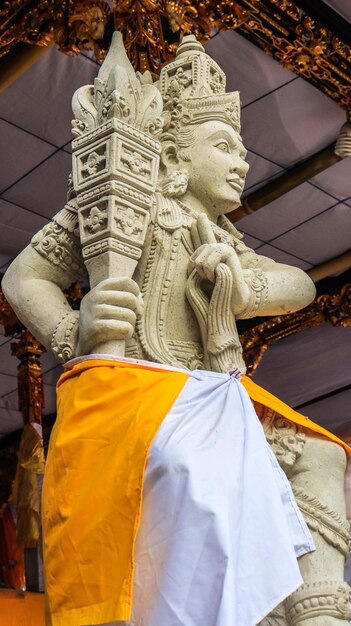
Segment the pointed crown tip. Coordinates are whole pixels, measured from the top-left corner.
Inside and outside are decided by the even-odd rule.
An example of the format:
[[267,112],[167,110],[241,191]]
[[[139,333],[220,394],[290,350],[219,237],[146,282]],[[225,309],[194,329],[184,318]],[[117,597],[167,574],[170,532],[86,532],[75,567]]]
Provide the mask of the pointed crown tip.
[[194,52],[201,53],[205,53],[205,50],[201,43],[196,39],[195,35],[192,34],[188,35],[184,35],[183,39],[178,47],[176,54],[176,58],[178,58],[184,54],[188,54]]

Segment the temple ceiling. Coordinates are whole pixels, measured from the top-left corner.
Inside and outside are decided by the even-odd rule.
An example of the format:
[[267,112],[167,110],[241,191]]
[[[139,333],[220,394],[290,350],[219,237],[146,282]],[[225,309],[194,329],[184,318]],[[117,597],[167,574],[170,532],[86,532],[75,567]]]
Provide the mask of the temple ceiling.
[[[131,60],[141,69],[149,68],[154,72],[172,54],[182,32],[195,30],[205,43],[207,51],[227,73],[228,89],[241,91],[243,136],[250,166],[242,210],[233,218],[248,244],[260,253],[303,269],[328,282],[320,283],[318,302],[294,318],[259,319],[241,328],[248,359],[263,357],[254,374],[255,380],[307,415],[334,430],[347,433],[348,407],[351,403],[351,373],[348,365],[351,339],[350,315],[351,215],[350,157],[336,154],[335,147],[351,107],[350,5],[346,0],[320,2],[269,0],[226,2],[204,0],[200,2],[181,1],[125,0],[117,3],[91,2],[50,3],[21,0],[6,2],[0,12],[0,80],[1,84],[0,129],[2,139],[2,166],[0,176],[0,272],[4,272],[10,262],[30,240],[31,236],[49,221],[65,202],[66,181],[71,165],[70,101],[73,93],[80,85],[93,82],[115,23],[126,32]],[[11,356],[10,344],[21,341],[23,330],[14,325],[11,333],[0,325],[0,437],[21,427],[23,420],[18,404],[18,356]],[[55,409],[55,384],[61,370],[49,355],[42,354],[45,400],[44,415],[51,415]]]

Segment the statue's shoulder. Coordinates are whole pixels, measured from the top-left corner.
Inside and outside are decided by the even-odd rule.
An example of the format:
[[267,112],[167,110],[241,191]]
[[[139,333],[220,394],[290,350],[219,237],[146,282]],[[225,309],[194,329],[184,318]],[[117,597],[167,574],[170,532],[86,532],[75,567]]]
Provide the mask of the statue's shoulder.
[[31,241],[31,246],[36,250],[39,255],[51,264],[68,274],[72,275],[72,280],[76,280],[86,275],[86,271],[82,256],[79,234],[78,217],[78,209],[75,199],[70,199],[60,211],[53,217],[51,221],[34,236]]
[[172,232],[180,229],[185,226],[190,226],[193,219],[185,207],[172,198],[164,196],[164,195],[158,192],[154,196],[154,200],[151,211],[151,223],[156,225],[165,231]]
[[65,205],[52,219],[52,221],[68,232],[79,238],[78,213],[78,209],[77,204],[75,200],[69,200]]

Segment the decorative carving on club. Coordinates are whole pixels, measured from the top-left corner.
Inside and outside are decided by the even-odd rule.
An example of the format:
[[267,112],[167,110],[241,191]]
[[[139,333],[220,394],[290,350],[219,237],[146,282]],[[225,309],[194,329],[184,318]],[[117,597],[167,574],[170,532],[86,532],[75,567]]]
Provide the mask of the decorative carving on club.
[[[79,209],[79,229],[84,259],[89,275],[91,288],[108,277],[132,277],[141,254],[149,219],[149,213],[157,180],[159,162],[160,146],[157,136],[162,129],[162,98],[149,73],[136,75],[125,53],[121,34],[115,32],[110,50],[93,85],[80,88],[74,95],[72,105],[75,118],[72,123],[75,138],[73,142],[73,181]],[[98,345],[97,352],[124,356],[124,340],[114,341]]]

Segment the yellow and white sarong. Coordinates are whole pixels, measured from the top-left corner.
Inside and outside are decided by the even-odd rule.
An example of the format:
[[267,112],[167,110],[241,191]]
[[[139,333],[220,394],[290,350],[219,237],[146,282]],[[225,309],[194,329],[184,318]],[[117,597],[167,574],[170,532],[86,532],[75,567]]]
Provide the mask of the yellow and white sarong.
[[296,557],[314,549],[312,538],[295,502],[288,482],[271,451],[245,388],[236,376],[204,371],[188,372],[161,365],[132,360],[89,357],[72,364],[58,382],[58,417],[52,433],[44,483],[43,510],[45,571],[48,606],[48,624],[55,626],[81,626],[114,623],[142,626],[254,626],[302,583]]

